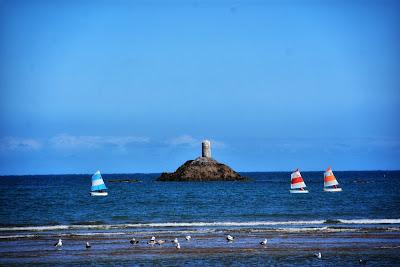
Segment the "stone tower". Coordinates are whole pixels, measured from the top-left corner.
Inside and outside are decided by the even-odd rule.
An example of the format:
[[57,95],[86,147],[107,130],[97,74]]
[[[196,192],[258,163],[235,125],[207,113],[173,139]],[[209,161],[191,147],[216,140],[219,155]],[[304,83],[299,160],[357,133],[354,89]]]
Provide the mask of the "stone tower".
[[205,140],[203,141],[202,142],[202,157],[212,158],[211,157],[211,144],[209,140]]

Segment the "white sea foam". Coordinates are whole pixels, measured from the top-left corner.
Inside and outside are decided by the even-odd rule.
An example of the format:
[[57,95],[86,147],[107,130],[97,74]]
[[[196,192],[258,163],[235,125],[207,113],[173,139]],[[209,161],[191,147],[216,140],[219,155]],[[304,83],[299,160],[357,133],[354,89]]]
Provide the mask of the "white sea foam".
[[[100,236],[116,236],[129,235],[142,236],[165,235],[205,234],[210,233],[221,232],[225,232],[224,230],[208,229],[196,229],[194,230],[176,230],[154,231],[114,232],[85,232],[65,233],[61,234],[57,233],[51,234],[46,233],[44,236],[51,237],[57,237],[62,236],[66,238],[69,237]],[[368,228],[333,228],[326,226],[324,227],[295,227],[275,228],[253,229],[237,229],[237,232],[241,232],[243,231],[253,233],[269,233],[273,232],[288,233],[296,233],[319,232],[331,233],[344,232],[356,232],[361,230],[364,231]],[[26,235],[10,235],[0,236],[0,239],[14,239],[33,238],[37,238],[43,236],[40,234],[28,234]],[[400,231],[400,227],[387,227],[389,228],[379,229],[394,232]],[[371,229],[380,230],[378,229],[373,228]]]
[[125,235],[128,233],[124,232],[88,232],[90,233],[84,232],[86,233],[76,233],[70,234],[72,233],[65,234],[61,234],[61,236],[66,236],[64,237],[73,236],[108,236],[121,235]]
[[400,227],[389,227],[385,229],[387,230],[385,231],[400,231]]
[[279,231],[284,232],[326,232],[332,233],[343,232],[355,232],[359,231],[359,229],[351,228],[334,228],[324,227],[320,227],[318,228],[280,228]]
[[195,229],[191,230],[171,230],[151,231],[143,231],[125,232],[129,234],[142,235],[158,235],[175,234],[173,235],[179,234],[183,235],[188,234],[200,234],[213,233],[218,232],[214,229]]
[[17,239],[24,238],[31,238],[38,237],[38,235],[33,235],[27,234],[29,235],[14,235],[0,236],[0,239],[15,239],[19,238]]
[[343,225],[348,224],[400,224],[400,219],[338,219],[336,220],[311,220],[307,221],[303,220],[295,221],[260,221],[238,222],[178,222],[156,223],[121,224],[101,225],[67,225],[45,226],[36,226],[14,227],[0,227],[0,231],[49,231],[72,230],[81,230],[85,229],[89,230],[102,229],[104,230],[111,229],[147,228],[162,228],[193,227],[251,227],[270,226],[313,225],[330,224],[330,222]]
[[254,229],[249,232],[255,233],[272,232],[292,233],[313,232],[327,232],[331,233],[340,232],[355,232],[361,230],[357,228],[330,228],[326,226],[327,227],[297,227],[299,228],[293,227],[280,228],[270,229]]
[[378,248],[385,249],[396,249],[400,248],[400,246],[383,246]]
[[69,230],[90,229],[109,229],[117,225],[57,225],[53,226],[36,226],[16,227],[4,227],[0,228],[0,231],[48,231],[65,230]]
[[248,232],[255,233],[276,232],[306,232],[323,231],[328,229],[328,227],[298,227],[300,228],[292,227],[286,227],[286,228],[262,229],[252,229]]
[[286,225],[297,225],[316,224],[320,224],[324,223],[324,220],[315,220],[311,221],[260,221],[238,222],[183,222],[161,223],[137,224],[126,224],[127,227],[185,227],[219,227],[217,226],[223,227],[230,226],[234,227],[251,226],[263,226]]
[[344,224],[400,224],[400,219],[352,219],[348,220],[344,219],[339,219],[340,222]]

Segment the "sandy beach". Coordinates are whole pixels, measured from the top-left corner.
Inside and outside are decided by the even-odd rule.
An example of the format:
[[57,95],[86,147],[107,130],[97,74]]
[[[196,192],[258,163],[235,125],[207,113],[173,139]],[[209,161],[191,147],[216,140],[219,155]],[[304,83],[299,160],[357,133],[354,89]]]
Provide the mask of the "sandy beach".
[[[219,232],[214,234],[202,234],[192,235],[191,241],[186,241],[183,235],[160,234],[155,237],[167,241],[164,245],[150,245],[146,242],[151,239],[152,234],[138,234],[133,232],[122,234],[99,233],[92,235],[81,235],[63,236],[63,249],[57,250],[53,246],[59,235],[43,235],[35,237],[17,238],[0,238],[0,264],[4,266],[31,265],[90,265],[95,261],[95,265],[107,265],[115,263],[132,266],[139,265],[162,265],[207,264],[227,266],[238,264],[251,265],[276,265],[283,266],[287,265],[330,266],[357,266],[359,259],[367,260],[370,266],[394,266],[400,262],[400,231],[388,231],[368,232],[326,231],[295,233],[279,233],[275,231],[248,232],[242,231]],[[177,236],[182,248],[177,250],[172,241]],[[236,237],[234,242],[227,242],[225,237],[228,233]],[[138,245],[130,245],[129,240],[133,237],[141,241]],[[268,238],[268,243],[265,247],[258,243],[264,239]],[[312,255],[321,251],[322,258],[318,259]],[[84,246],[88,240],[92,247],[88,250]]]

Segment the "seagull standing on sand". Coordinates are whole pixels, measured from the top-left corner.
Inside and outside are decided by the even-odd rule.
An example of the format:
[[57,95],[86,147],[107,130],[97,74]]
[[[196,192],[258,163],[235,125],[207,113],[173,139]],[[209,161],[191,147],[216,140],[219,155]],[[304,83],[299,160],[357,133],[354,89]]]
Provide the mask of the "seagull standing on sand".
[[140,242],[134,238],[133,238],[130,240],[130,244],[135,245],[133,244],[137,244]]
[[184,238],[188,241],[192,238],[190,237],[192,236],[188,235]]
[[161,245],[165,243],[165,240],[157,240],[156,243],[157,245]]
[[175,238],[172,242],[176,244],[180,243],[179,242],[177,238]]
[[234,238],[236,238],[230,235],[226,235],[228,236],[226,238],[228,242],[230,242],[234,241]]
[[176,246],[175,245],[176,249],[180,249],[181,248],[179,242],[175,244],[177,245]]
[[61,248],[63,244],[62,243],[62,239],[59,239],[57,243],[53,245],[58,249]]
[[319,259],[323,258],[322,257],[322,256],[321,252],[317,252],[319,253],[315,253],[314,256]]
[[268,240],[266,239],[265,239],[259,243],[261,244],[259,245],[263,245],[263,246],[267,245]]
[[366,264],[367,262],[367,260],[361,259],[359,259],[359,264]]
[[91,246],[89,242],[86,242],[86,249],[92,248],[91,247]]
[[148,244],[153,245],[155,244],[155,238],[153,235],[151,239],[148,243]]

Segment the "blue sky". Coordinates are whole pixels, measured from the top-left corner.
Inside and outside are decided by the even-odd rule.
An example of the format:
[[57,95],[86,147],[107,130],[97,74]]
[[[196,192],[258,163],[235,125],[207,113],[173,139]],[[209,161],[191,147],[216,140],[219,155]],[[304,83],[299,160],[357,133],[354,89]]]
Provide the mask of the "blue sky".
[[400,74],[400,5],[394,1],[41,1],[20,1],[2,0],[0,7],[0,174],[91,173],[98,169],[105,173],[173,171],[186,160],[200,155],[200,141],[205,138],[212,140],[213,157],[239,171],[289,171],[298,167],[303,170],[322,170],[331,165],[336,170],[400,169]]

